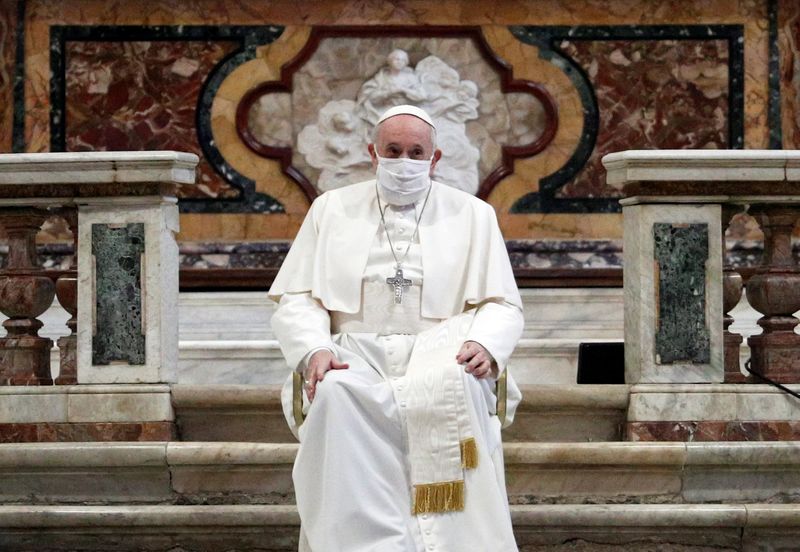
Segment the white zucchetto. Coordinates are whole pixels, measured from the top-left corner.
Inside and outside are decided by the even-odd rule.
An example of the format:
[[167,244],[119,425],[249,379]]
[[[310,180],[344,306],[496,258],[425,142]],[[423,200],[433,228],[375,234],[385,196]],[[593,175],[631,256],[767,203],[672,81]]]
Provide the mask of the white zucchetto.
[[395,106],[385,111],[376,124],[376,126],[388,119],[395,116],[405,114],[414,116],[422,120],[435,129],[435,126],[431,117],[422,109],[412,105],[405,104],[401,105]]

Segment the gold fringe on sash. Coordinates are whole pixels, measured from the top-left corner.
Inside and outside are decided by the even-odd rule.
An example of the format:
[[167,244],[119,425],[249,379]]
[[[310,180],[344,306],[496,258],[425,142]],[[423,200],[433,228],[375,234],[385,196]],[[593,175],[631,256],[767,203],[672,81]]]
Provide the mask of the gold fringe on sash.
[[474,437],[471,437],[460,441],[461,460],[462,468],[465,469],[473,469],[477,467],[478,463],[478,456],[477,445]]
[[464,480],[439,483],[416,485],[414,486],[415,492],[412,510],[412,514],[451,512],[452,511],[464,511]]

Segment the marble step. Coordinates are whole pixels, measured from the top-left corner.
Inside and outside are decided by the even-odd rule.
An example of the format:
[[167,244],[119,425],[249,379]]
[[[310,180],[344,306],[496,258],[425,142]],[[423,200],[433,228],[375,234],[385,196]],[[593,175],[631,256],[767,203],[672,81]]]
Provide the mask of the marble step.
[[[298,444],[202,442],[129,443],[45,443],[0,445],[0,504],[42,503],[47,504],[290,504],[293,500],[291,471]],[[747,502],[800,503],[800,441],[792,442],[657,443],[624,442],[610,443],[508,443],[504,445],[509,501],[514,504],[647,503],[698,503]]]
[[[513,424],[503,432],[504,440],[508,442],[534,441],[539,442],[621,441],[630,388],[625,385],[523,385],[523,399]],[[181,441],[242,441],[265,442],[296,442],[287,427],[280,405],[280,387],[263,385],[183,385],[172,385],[172,398]]]
[[[193,550],[208,552],[227,551],[296,551],[300,520],[294,506],[256,505],[146,505],[94,506],[0,505],[0,550],[51,552],[114,550],[118,552]],[[736,551],[795,550],[800,537],[800,505],[728,503],[703,505],[598,504],[576,505],[517,505],[510,508],[518,545],[523,552],[542,551],[622,551],[635,550],[697,552],[716,550]]]

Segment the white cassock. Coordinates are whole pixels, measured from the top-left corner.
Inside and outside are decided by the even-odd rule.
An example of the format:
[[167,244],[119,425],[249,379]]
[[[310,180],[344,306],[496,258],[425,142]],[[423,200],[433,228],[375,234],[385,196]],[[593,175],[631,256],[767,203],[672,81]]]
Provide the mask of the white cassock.
[[[468,400],[467,409],[479,453],[477,468],[466,471],[464,511],[413,515],[406,429],[395,386],[405,372],[416,334],[473,306],[479,306],[467,338],[482,344],[503,370],[523,330],[522,304],[493,209],[474,196],[434,182],[416,237],[411,242],[422,201],[405,207],[387,205],[384,219],[399,259],[411,245],[403,262],[404,276],[413,282],[398,305],[386,278],[394,275],[395,260],[379,217],[374,180],[323,193],[315,200],[268,295],[280,304],[272,318],[272,327],[289,365],[302,372],[312,352],[327,347],[350,368],[326,372],[299,432],[292,422],[290,380],[284,390],[284,412],[301,442],[293,473],[297,504],[302,526],[300,550],[319,552],[410,552],[414,551],[477,552],[516,552],[505,488],[499,420],[495,414],[494,380],[463,374]],[[519,400],[519,390],[509,377],[509,420]]]

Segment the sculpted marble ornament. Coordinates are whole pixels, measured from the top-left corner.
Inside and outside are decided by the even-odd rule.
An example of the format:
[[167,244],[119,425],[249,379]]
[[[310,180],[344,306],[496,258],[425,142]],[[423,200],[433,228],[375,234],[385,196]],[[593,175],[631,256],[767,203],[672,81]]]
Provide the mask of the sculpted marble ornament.
[[428,56],[421,60],[414,69],[410,68],[408,55],[404,50],[395,49],[387,57],[387,64],[361,85],[356,100],[337,100],[328,102],[320,111],[316,124],[305,126],[298,136],[298,149],[310,165],[322,171],[316,184],[319,190],[326,191],[367,179],[372,175],[366,146],[372,141],[366,130],[374,125],[385,110],[396,105],[409,104],[422,108],[429,113],[437,129],[437,145],[447,160],[447,168],[437,167],[433,179],[473,194],[478,190],[480,153],[467,136],[466,122],[478,119],[478,87],[473,81],[461,80],[459,73],[437,56]]

